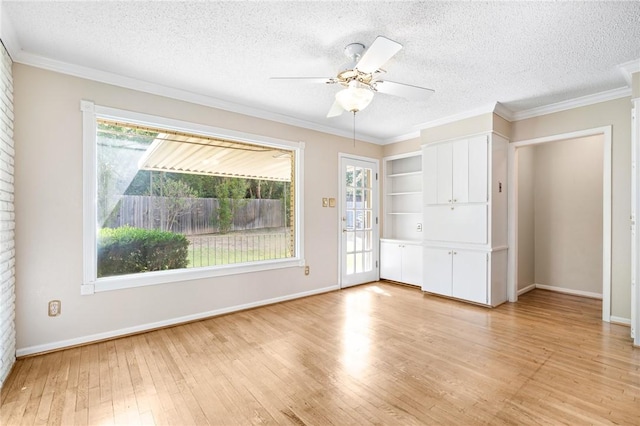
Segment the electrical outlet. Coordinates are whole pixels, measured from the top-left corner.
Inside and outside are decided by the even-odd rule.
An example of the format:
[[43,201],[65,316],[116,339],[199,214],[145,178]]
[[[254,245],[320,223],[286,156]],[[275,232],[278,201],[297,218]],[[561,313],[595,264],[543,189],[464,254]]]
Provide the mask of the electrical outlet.
[[61,311],[61,301],[59,300],[50,300],[48,304],[48,314],[51,318],[52,317],[60,315]]
[[310,267],[307,265],[304,270],[305,275],[309,275],[310,273]]
[[423,223],[417,223],[416,229],[418,232],[422,232],[423,229],[422,224]]

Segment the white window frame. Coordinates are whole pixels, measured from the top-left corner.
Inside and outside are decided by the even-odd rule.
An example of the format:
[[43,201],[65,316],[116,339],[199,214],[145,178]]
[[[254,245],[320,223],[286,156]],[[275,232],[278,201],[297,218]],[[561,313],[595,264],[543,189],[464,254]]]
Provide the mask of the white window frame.
[[[304,142],[294,142],[167,118],[97,105],[90,101],[83,100],[80,107],[83,118],[83,281],[80,294],[86,295],[98,292],[199,279],[284,268],[301,267],[305,265],[304,254],[303,223],[304,213],[303,209]],[[294,182],[293,186],[295,199],[294,230],[295,256],[290,258],[205,267],[158,271],[109,277],[97,278],[97,175],[96,124],[98,119],[121,121],[137,125],[232,140],[291,150],[295,156]]]

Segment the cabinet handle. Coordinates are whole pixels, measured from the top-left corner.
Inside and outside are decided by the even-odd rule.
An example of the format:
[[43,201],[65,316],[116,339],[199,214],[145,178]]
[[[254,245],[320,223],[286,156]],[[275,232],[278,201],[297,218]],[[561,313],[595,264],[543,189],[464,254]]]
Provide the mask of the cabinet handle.
[[448,254],[451,255],[452,253],[452,251],[449,251]]
[[453,210],[454,210],[454,209],[453,205],[450,209]]
[[457,252],[454,251],[453,254],[456,255],[457,255]]
[[457,201],[457,199],[454,199],[453,202],[456,203]]
[[453,201],[450,199],[447,201],[450,203]]

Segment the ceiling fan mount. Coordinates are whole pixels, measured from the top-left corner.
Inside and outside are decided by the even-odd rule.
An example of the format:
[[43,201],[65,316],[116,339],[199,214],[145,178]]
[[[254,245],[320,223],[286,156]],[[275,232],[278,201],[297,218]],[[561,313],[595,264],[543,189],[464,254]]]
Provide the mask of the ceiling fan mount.
[[290,77],[277,77],[272,79],[314,82],[322,82],[328,84],[340,84],[346,88],[336,93],[336,99],[327,116],[332,117],[340,115],[345,111],[358,112],[365,108],[371,101],[375,92],[379,92],[412,100],[426,100],[434,91],[426,88],[384,80],[378,78],[381,74],[386,72],[381,67],[402,48],[401,44],[379,35],[367,49],[363,43],[350,43],[344,49],[344,53],[351,61],[344,65],[335,77],[324,78]]

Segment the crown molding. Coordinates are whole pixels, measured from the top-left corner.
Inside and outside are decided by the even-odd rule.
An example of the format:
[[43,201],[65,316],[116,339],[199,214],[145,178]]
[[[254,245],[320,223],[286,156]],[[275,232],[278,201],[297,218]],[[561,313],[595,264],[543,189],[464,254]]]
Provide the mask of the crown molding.
[[460,113],[444,117],[417,125],[413,127],[421,130],[435,127],[460,121],[465,119],[474,117],[488,113],[494,113],[497,103],[496,102],[477,108]]
[[640,58],[633,60],[619,65],[618,67],[622,73],[628,85],[631,86],[632,84],[632,74],[640,72]]
[[401,135],[395,137],[389,138],[382,140],[380,144],[382,145],[386,145],[401,142],[407,141],[411,139],[418,138],[421,136],[421,132],[417,129],[416,131]]
[[572,99],[544,106],[516,112],[513,113],[511,121],[517,121],[567,110],[591,105],[599,103],[631,96],[631,87],[622,87],[616,89]]
[[[146,81],[124,76],[87,67],[72,64],[21,51],[11,57],[15,62],[68,75],[156,95],[201,105],[253,117],[343,137],[350,139],[354,136],[350,131],[337,129],[285,115],[224,100]],[[358,140],[381,145],[385,141],[365,134],[359,134]]]

